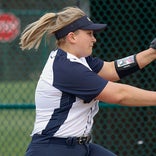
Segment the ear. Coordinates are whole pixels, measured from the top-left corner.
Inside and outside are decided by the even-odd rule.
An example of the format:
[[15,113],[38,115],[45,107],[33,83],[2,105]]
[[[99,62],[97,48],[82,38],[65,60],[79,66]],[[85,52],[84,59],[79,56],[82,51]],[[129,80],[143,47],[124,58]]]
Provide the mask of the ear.
[[75,43],[76,39],[75,37],[75,33],[73,32],[71,32],[67,34],[66,38],[69,42],[74,43]]

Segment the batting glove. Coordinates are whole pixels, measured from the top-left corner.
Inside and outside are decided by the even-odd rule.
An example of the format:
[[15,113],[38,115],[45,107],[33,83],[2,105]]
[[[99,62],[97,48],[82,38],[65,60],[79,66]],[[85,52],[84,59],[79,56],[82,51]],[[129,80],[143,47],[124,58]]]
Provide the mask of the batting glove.
[[150,47],[151,48],[156,49],[156,38],[151,42]]

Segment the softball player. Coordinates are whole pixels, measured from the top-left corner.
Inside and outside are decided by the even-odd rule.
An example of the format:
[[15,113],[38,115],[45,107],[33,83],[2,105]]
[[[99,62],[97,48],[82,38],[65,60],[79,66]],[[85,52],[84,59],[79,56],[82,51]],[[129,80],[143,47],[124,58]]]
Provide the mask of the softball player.
[[36,119],[34,124],[34,128],[31,135],[32,139],[26,152],[26,156],[115,156],[115,154],[101,146],[93,143],[91,136],[91,131],[93,124],[93,119],[99,108],[97,103],[100,101],[130,106],[151,106],[156,105],[156,92],[141,89],[131,86],[114,82],[144,67],[156,59],[156,39],[151,43],[150,48],[131,56],[110,62],[102,61],[101,59],[92,57],[92,49],[96,39],[93,34],[94,32],[106,29],[106,24],[97,24],[92,22],[83,11],[75,7],[68,7],[57,13],[48,13],[44,15],[37,21],[26,27],[22,34],[20,44],[22,49],[29,49],[33,48],[38,49],[43,36],[50,36],[55,35],[57,43],[57,48],[51,52],[40,77],[37,85],[35,94],[36,114]]

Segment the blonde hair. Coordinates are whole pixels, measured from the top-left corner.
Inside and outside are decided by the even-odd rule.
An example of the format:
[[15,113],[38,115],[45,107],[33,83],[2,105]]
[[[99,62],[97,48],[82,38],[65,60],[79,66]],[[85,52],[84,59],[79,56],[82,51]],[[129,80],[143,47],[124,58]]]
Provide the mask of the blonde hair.
[[[65,8],[61,11],[57,13],[47,13],[44,15],[38,20],[28,25],[22,33],[21,35],[20,42],[21,43],[19,43],[22,50],[26,49],[30,50],[30,49],[34,48],[37,50],[39,47],[42,39],[45,34],[46,39],[47,38],[55,34],[55,32],[67,25],[79,18],[85,15],[85,13],[80,9],[76,7],[69,7]],[[59,44],[59,41],[57,41],[57,44]],[[61,38],[60,41],[62,40]]]

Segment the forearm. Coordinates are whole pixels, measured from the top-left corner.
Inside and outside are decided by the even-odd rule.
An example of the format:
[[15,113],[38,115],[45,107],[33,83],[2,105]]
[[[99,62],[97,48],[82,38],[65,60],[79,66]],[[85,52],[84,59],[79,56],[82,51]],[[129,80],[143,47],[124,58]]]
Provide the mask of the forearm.
[[146,50],[140,52],[135,55],[135,54],[124,58],[118,59],[114,61],[110,62],[104,62],[104,65],[100,72],[98,73],[101,77],[110,81],[117,81],[122,78],[131,74],[143,68],[149,64],[153,61],[156,60],[156,39],[154,39],[151,43],[150,48]]
[[129,106],[156,106],[156,92],[152,91],[150,91],[142,89],[127,85],[126,84],[124,88],[123,86],[123,89],[121,95],[122,93],[122,98],[120,102],[119,103],[119,104]]
[[117,83],[112,82],[108,82],[107,86],[103,89],[103,90],[97,97],[98,100],[109,103],[115,104],[119,104],[125,106],[156,106],[156,92],[152,91],[149,91],[135,87],[128,85]]
[[120,79],[137,71],[143,68],[149,64],[156,59],[156,49],[150,48],[148,49],[143,51],[138,53],[139,54],[129,56],[118,60],[114,61],[116,72],[117,72],[119,77],[120,77]]
[[136,55],[136,59],[140,69],[144,68],[146,66],[152,62],[152,61],[156,60],[156,49],[150,48],[141,52]]

